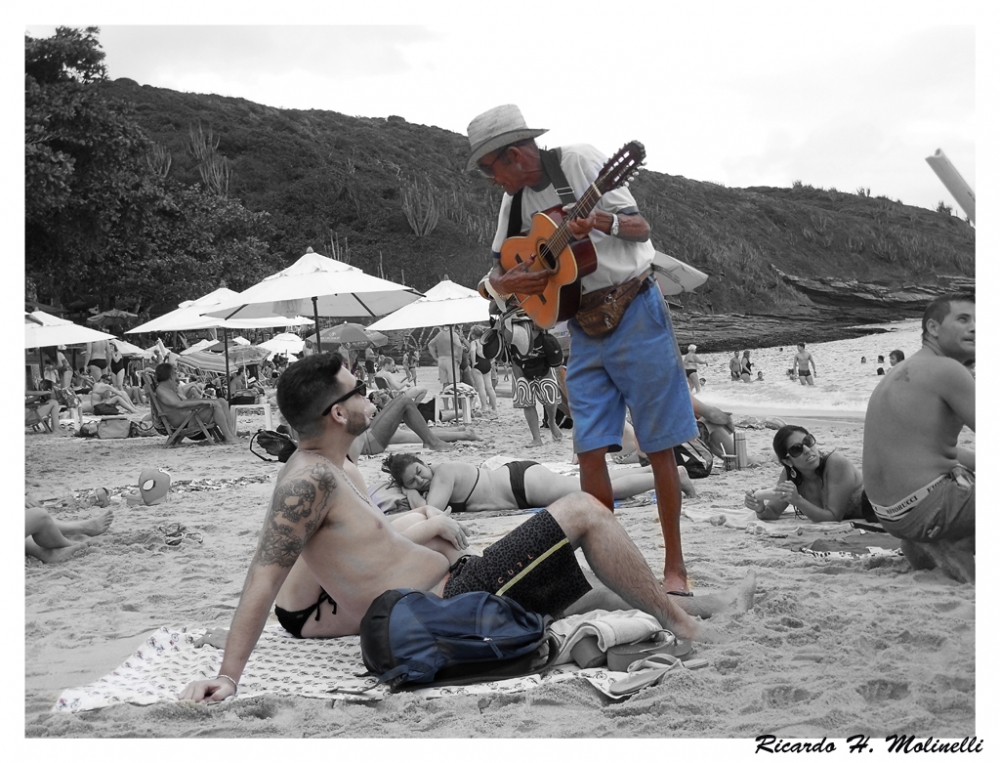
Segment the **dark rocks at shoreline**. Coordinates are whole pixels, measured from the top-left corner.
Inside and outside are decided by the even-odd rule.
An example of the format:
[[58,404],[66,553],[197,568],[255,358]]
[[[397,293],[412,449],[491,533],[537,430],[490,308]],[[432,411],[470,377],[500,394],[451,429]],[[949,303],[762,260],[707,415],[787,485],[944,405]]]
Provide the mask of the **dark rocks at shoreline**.
[[672,311],[671,316],[678,344],[685,349],[690,344],[696,344],[700,353],[727,352],[748,349],[760,349],[782,346],[792,348],[800,341],[808,345],[881,333],[887,329],[865,324],[881,323],[909,318],[920,318],[919,314],[899,315],[888,317],[837,323],[828,315],[812,315],[792,314],[782,317],[762,315],[716,314],[701,314]]

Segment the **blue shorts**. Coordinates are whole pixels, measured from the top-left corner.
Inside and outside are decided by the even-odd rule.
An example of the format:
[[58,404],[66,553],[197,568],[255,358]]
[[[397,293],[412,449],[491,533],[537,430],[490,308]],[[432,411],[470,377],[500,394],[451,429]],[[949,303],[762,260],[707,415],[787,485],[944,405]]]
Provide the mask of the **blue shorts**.
[[616,451],[621,449],[626,404],[632,412],[635,432],[640,448],[648,454],[675,447],[698,436],[688,385],[669,315],[659,289],[654,287],[639,294],[626,311],[619,326],[610,334],[602,338],[589,337],[574,319],[570,319],[571,348],[566,379],[573,425],[574,449],[579,453],[605,448]]

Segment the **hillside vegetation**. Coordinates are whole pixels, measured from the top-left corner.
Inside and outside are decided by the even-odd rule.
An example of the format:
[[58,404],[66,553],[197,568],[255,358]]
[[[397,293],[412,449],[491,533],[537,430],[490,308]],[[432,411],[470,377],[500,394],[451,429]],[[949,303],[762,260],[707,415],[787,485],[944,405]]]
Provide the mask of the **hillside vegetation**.
[[[471,287],[490,266],[489,249],[500,190],[463,172],[468,150],[467,137],[434,127],[411,124],[399,117],[384,119],[345,116],[336,112],[276,109],[235,98],[174,92],[121,79],[103,85],[109,96],[135,104],[135,119],[148,136],[171,153],[173,178],[187,184],[201,183],[196,162],[189,150],[191,129],[210,130],[232,172],[228,190],[250,210],[268,212],[273,230],[269,243],[276,269],[294,260],[309,246],[375,273],[425,290],[446,275]],[[809,300],[780,275],[851,280],[893,288],[918,284],[933,288],[943,276],[974,276],[974,228],[945,209],[936,212],[869,195],[862,188],[852,193],[796,183],[794,188],[732,188],[646,170],[630,187],[652,227],[654,246],[707,272],[711,279],[697,292],[670,299],[688,310],[733,313],[771,313],[782,307],[809,308]]]

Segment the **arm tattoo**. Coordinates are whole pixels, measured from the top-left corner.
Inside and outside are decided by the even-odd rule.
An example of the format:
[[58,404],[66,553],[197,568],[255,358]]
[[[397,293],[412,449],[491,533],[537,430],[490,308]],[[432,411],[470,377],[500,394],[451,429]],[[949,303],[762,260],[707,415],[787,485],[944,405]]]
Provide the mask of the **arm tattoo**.
[[256,561],[262,565],[276,564],[283,567],[291,567],[301,553],[306,542],[324,517],[333,491],[337,486],[336,477],[329,467],[319,464],[315,464],[289,477],[276,487],[256,555]]

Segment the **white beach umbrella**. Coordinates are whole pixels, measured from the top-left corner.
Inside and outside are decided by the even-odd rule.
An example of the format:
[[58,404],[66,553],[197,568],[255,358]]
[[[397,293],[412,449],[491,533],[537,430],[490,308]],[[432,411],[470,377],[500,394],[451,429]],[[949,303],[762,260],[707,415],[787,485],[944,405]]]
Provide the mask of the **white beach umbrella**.
[[269,340],[256,346],[266,349],[272,353],[279,353],[287,355],[301,352],[305,343],[304,339],[292,333],[281,333]]
[[[434,326],[448,326],[451,340],[454,346],[454,325],[489,320],[489,301],[485,299],[476,291],[455,283],[446,278],[427,291],[425,295],[416,301],[373,323],[368,328],[372,330],[395,330]],[[457,375],[454,354],[452,354],[453,390],[455,400],[456,422],[458,408]]]
[[115,338],[111,341],[118,347],[120,353],[124,356],[152,357],[152,353],[122,339]]
[[366,274],[360,269],[318,254],[310,248],[301,258],[289,267],[268,277],[241,293],[230,302],[206,313],[210,315],[233,319],[272,313],[287,315],[312,313],[319,333],[318,319],[320,315],[331,317],[355,317],[384,315],[420,298],[421,294],[406,286]]
[[662,252],[656,251],[652,265],[653,274],[663,295],[670,296],[692,291],[705,283],[708,279],[708,275],[690,265]]
[[222,287],[196,300],[190,300],[180,303],[178,308],[126,332],[126,334],[192,330],[216,328],[247,329],[305,325],[312,323],[309,319],[298,316],[289,317],[281,315],[267,314],[251,319],[227,320],[219,317],[203,315],[204,313],[233,299],[238,293],[230,289]]
[[25,348],[31,348],[75,344],[114,339],[115,335],[85,327],[37,310],[30,313],[25,312]]

